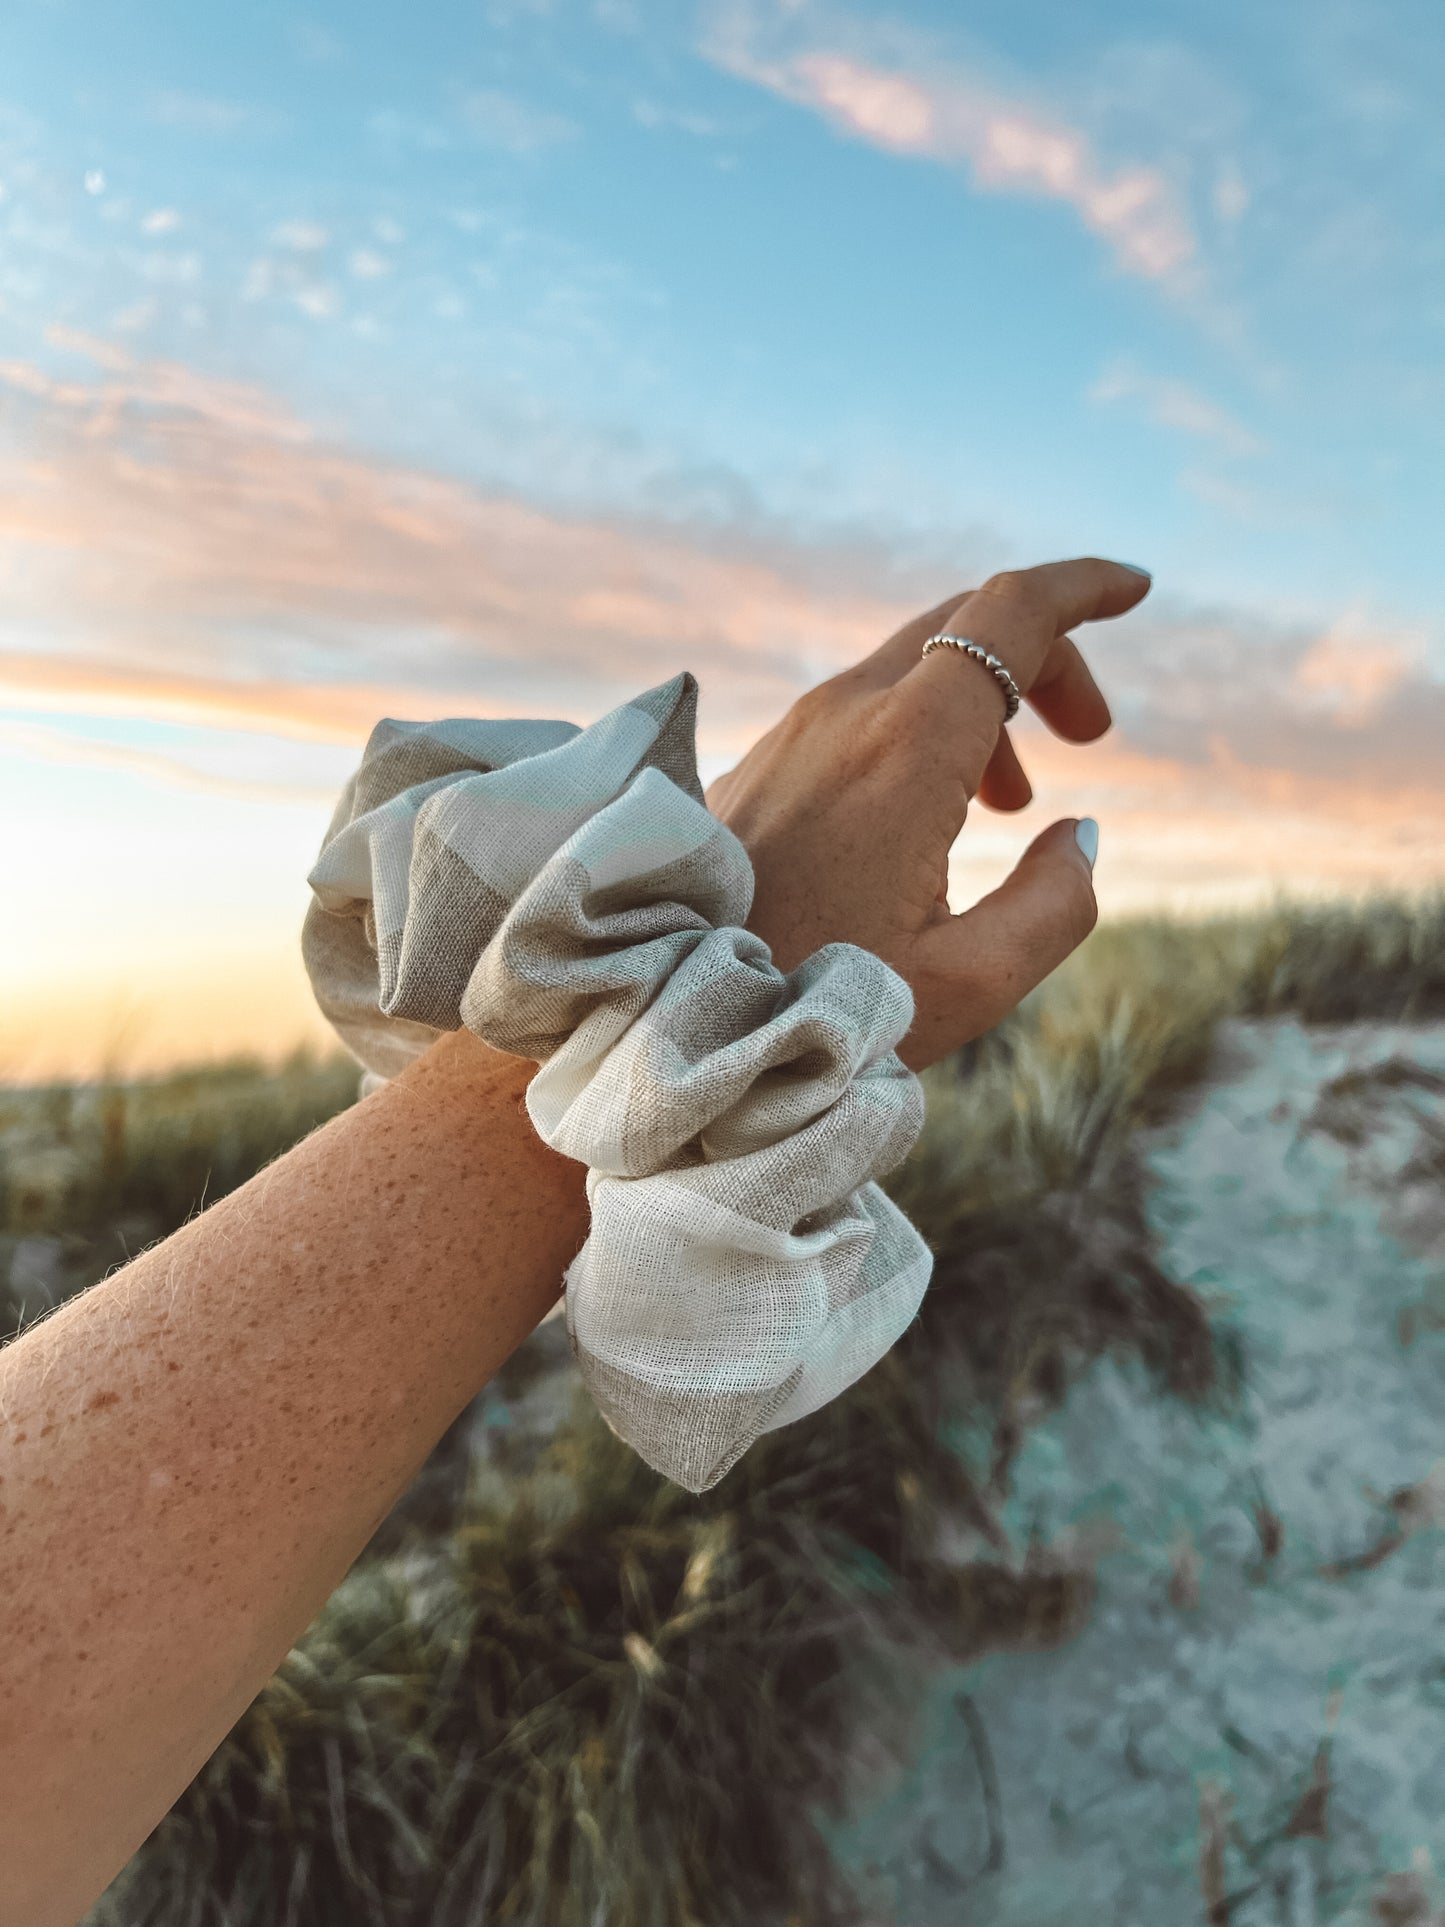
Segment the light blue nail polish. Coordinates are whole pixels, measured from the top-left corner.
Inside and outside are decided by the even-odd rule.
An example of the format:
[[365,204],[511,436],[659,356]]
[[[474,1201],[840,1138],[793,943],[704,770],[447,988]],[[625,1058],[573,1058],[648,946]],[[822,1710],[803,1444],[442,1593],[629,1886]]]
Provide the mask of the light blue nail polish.
[[1080,819],[1076,826],[1075,837],[1078,846],[1091,868],[1095,865],[1099,846],[1099,823],[1093,818]]
[[1120,561],[1117,565],[1152,582],[1152,572],[1141,567]]

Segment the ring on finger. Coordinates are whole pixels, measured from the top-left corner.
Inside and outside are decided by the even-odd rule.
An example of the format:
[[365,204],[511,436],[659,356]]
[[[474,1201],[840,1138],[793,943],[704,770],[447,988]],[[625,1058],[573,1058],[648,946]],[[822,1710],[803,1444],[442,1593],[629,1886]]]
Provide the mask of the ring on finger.
[[922,646],[921,657],[925,658],[936,649],[949,649],[959,654],[967,655],[990,671],[998,682],[1006,700],[1005,722],[1012,719],[1021,706],[1022,696],[1017,684],[1005,664],[983,645],[969,638],[940,632],[928,638]]

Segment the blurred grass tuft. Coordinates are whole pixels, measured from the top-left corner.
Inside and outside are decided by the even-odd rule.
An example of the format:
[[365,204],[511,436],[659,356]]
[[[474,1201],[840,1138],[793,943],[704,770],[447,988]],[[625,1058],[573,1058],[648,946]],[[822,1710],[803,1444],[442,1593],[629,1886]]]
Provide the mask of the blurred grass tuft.
[[[1147,1222],[1135,1134],[1207,1073],[1222,1017],[1290,1013],[1312,1020],[1420,1018],[1445,1013],[1445,898],[1263,913],[1191,925],[1154,919],[1107,926],[1001,1029],[929,1075],[929,1125],[892,1188],[935,1246],[937,1271],[920,1320],[876,1371],[815,1418],[762,1441],[715,1491],[696,1499],[662,1482],[619,1444],[581,1398],[536,1454],[512,1464],[452,1429],[461,1502],[440,1508],[425,1475],[286,1662],[91,1917],[93,1927],[456,1927],[485,1920],[525,1927],[762,1927],[791,1920],[836,1927],[859,1917],[825,1850],[820,1815],[842,1802],[860,1756],[904,1732],[923,1665],[1065,1639],[1089,1611],[1092,1577],[1086,1549],[1009,1544],[995,1517],[1022,1437],[1103,1353],[1138,1364],[1140,1397],[1227,1398],[1240,1366],[1191,1293],[1160,1270]],[[277,1073],[246,1064],[133,1086],[0,1094],[0,1309],[12,1329],[239,1182],[352,1097],[356,1072],[345,1062],[298,1059]],[[545,1328],[503,1376],[518,1397],[548,1368]]]
[[278,1068],[247,1060],[128,1083],[0,1089],[0,1340],[156,1240],[179,1228],[203,1205],[229,1192],[356,1098],[356,1065],[339,1053],[323,1058],[300,1052]]

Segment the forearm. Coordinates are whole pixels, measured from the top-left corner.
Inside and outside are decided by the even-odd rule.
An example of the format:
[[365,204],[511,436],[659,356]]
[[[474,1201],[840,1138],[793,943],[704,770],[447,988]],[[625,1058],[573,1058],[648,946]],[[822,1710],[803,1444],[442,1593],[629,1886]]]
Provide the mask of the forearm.
[[0,1924],[69,1927],[174,1801],[316,1613],[451,1420],[549,1308],[587,1228],[583,1169],[549,1152],[532,1131],[521,1100],[532,1066],[493,1054],[465,1034],[445,1040],[394,1084],[328,1125],[241,1189],[0,1353],[0,1626]]

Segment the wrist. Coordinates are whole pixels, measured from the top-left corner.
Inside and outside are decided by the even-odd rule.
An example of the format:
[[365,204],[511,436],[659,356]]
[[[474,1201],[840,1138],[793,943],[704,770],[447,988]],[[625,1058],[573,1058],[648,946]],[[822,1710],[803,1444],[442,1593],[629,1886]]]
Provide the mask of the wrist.
[[563,1272],[586,1239],[589,1221],[585,1166],[553,1149],[537,1133],[526,1107],[526,1092],[539,1067],[534,1061],[501,1052],[463,1028],[445,1034],[386,1088],[421,1111],[424,1130],[454,1146],[466,1146],[481,1166],[503,1174],[534,1225],[546,1222],[546,1260],[556,1277],[552,1300],[560,1294]]

